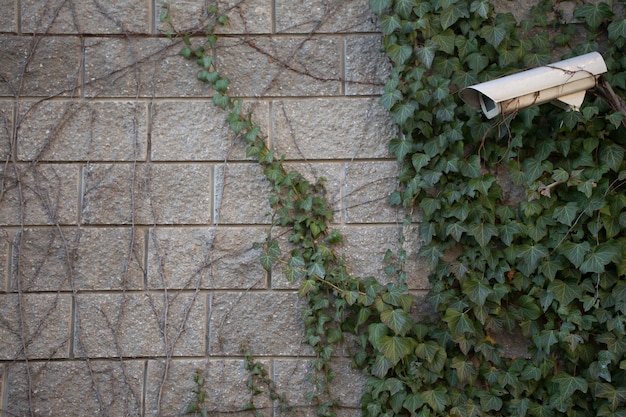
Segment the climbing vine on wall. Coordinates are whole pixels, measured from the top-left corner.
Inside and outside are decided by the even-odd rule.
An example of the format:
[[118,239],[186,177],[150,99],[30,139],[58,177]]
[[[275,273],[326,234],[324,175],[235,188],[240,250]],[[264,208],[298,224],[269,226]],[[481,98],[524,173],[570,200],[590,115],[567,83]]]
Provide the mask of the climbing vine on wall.
[[[289,228],[292,248],[284,255],[270,230],[260,262],[267,269],[280,265],[289,279],[300,284],[299,295],[305,299],[305,342],[315,349],[316,389],[309,397],[320,415],[336,415],[337,404],[329,385],[333,381],[332,358],[342,344],[350,350],[354,363],[369,375],[362,401],[364,416],[581,416],[626,416],[626,195],[624,104],[608,85],[621,95],[626,88],[626,22],[621,5],[582,2],[570,17],[565,16],[558,1],[540,1],[532,10],[532,19],[518,23],[511,14],[496,14],[488,0],[370,0],[371,8],[379,17],[385,50],[394,65],[381,100],[402,133],[389,144],[400,165],[399,189],[390,191],[390,203],[420,213],[421,255],[432,263],[430,301],[432,317],[414,317],[403,264],[406,254],[400,249],[385,270],[396,279],[384,286],[372,278],[352,278],[334,249],[342,237],[328,226],[332,213],[325,198],[323,181],[312,184],[297,172],[284,169],[283,158],[274,154],[240,101],[228,96],[229,81],[218,73],[211,54],[216,39],[210,27],[204,45],[194,47],[186,34],[182,56],[199,64],[198,79],[214,86],[213,102],[228,113],[227,119],[233,131],[248,144],[248,155],[258,160],[272,186],[273,227]],[[469,85],[553,61],[558,50],[564,58],[599,49],[607,63],[606,85],[599,84],[588,96],[580,112],[567,112],[545,104],[489,121],[459,101],[457,91]],[[500,343],[512,332],[520,332],[528,344],[527,354],[514,357],[504,354]],[[215,9],[216,24],[228,23]]]

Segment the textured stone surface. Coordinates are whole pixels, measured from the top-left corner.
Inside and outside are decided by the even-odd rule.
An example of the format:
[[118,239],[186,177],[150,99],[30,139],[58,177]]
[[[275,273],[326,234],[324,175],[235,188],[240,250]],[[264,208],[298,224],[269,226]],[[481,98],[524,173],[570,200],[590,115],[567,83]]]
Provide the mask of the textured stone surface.
[[21,21],[22,31],[27,33],[34,32],[40,33],[105,34],[149,33],[150,27],[150,0],[111,0],[104,2],[96,0],[86,0],[78,2],[69,2],[61,0],[49,0],[45,1],[33,0],[22,0],[21,5]]
[[345,191],[345,210],[347,223],[366,223],[401,222],[405,215],[402,211],[389,205],[389,198],[390,190],[396,189],[398,165],[395,161],[369,162],[352,162],[346,164]]
[[219,224],[267,224],[271,222],[269,215],[271,211],[267,197],[269,190],[269,184],[263,175],[262,170],[256,163],[240,164],[230,163],[216,167],[215,192],[215,222]]
[[153,228],[150,233],[147,278],[148,288],[153,289],[167,288],[172,289],[186,288],[191,289],[258,289],[267,287],[267,276],[259,261],[261,251],[252,247],[253,243],[263,241],[267,232],[265,228],[222,228],[209,227],[205,228]]
[[0,35],[0,80],[0,96],[31,96],[48,97],[60,95],[67,96],[75,96],[80,85],[81,57],[81,40],[73,37],[18,37],[7,35]]
[[23,360],[25,356],[30,359],[68,358],[71,336],[71,296],[67,294],[0,294],[0,341],[0,360]]
[[16,31],[16,9],[14,0],[0,0],[0,10],[2,10],[2,16],[0,19],[0,32],[12,32]]
[[262,37],[251,40],[244,38],[224,38],[219,41],[216,48],[217,65],[221,73],[231,80],[230,95],[246,97],[301,95],[335,95],[341,92],[340,69],[341,42],[339,38],[327,36],[328,37]]
[[204,335],[206,322],[205,309],[206,296],[195,293],[179,293],[173,292],[169,294],[160,293],[92,294],[80,294],[76,296],[76,321],[75,354],[79,357],[101,358],[132,357],[199,356],[205,352],[205,339]]
[[12,231],[0,229],[0,293],[8,292],[9,282],[10,256],[10,248],[12,235]]
[[12,103],[0,101],[0,160],[7,161],[11,150],[11,139],[13,136],[13,108]]
[[[250,417],[250,411],[242,412],[243,405],[248,401],[250,394],[247,385],[248,374],[244,367],[244,361],[240,359],[231,359],[212,358],[192,360],[172,360],[166,370],[165,361],[153,360],[148,361],[147,375],[145,415],[157,417],[162,416],[182,416],[188,405],[195,400],[192,390],[194,386],[193,376],[199,369],[205,380],[203,391],[206,396],[204,405],[208,411],[208,416],[217,416],[226,415],[236,417]],[[266,395],[260,395],[256,405],[262,408],[271,407]],[[261,359],[257,361],[263,363],[269,371],[269,361]]]
[[3,180],[3,193],[0,197],[0,224],[5,225],[63,224],[76,223],[77,219],[78,201],[78,181],[79,169],[76,165],[60,164],[51,165],[43,164],[34,165],[10,164],[4,164],[0,169],[0,175]]
[[[346,264],[350,273],[354,276],[366,277],[373,276],[382,282],[388,282],[391,278],[384,273],[384,259],[387,249],[396,254],[399,247],[399,240],[401,236],[401,225],[395,226],[346,227],[340,229],[345,239],[339,252],[346,256]],[[406,232],[406,242],[403,247],[407,252],[407,260],[404,267],[407,272],[407,283],[410,289],[425,289],[429,288],[428,279],[429,269],[424,260],[417,257],[417,253],[420,244],[417,235],[417,228],[412,228]]]
[[345,39],[345,45],[346,55],[345,59],[346,85],[346,95],[369,95],[382,94],[384,90],[384,86],[391,70],[391,66],[387,57],[382,49],[382,37],[379,33],[370,35],[356,35],[350,36]]
[[[310,361],[298,359],[275,359],[274,364],[274,378],[279,392],[287,393],[287,399],[290,404],[302,407],[300,411],[302,416],[315,416],[315,406],[310,406],[306,400],[306,394],[315,390],[311,380],[314,370]],[[360,409],[360,400],[367,377],[358,370],[351,367],[349,359],[336,359],[333,364],[333,369],[337,375],[331,386],[334,399],[338,401],[339,407],[339,415],[347,417],[356,415]]]
[[[211,222],[211,211],[212,197],[211,182],[213,166],[206,164],[171,165],[167,164],[153,164],[149,166],[128,164],[91,164],[86,167],[83,174],[85,179],[82,217],[85,222],[91,224],[131,224],[135,223],[152,224],[202,224]],[[172,198],[172,190],[177,190],[176,198]]]
[[311,353],[311,349],[302,344],[303,326],[300,313],[302,306],[296,294],[289,292],[239,292],[235,293],[217,293],[211,296],[209,304],[209,320],[210,324],[209,345],[209,355],[239,355],[245,350],[249,350],[254,355],[263,356],[270,355],[300,355],[304,353]]
[[375,18],[369,7],[369,0],[344,0],[340,1],[332,0],[295,1],[291,0],[276,0],[276,31],[291,33],[308,33],[312,31],[323,32],[359,32],[376,31]]
[[273,140],[278,154],[286,154],[288,159],[344,159],[389,157],[387,142],[397,134],[386,112],[378,103],[378,99],[357,98],[329,99],[314,99],[282,100],[274,102]]
[[55,229],[25,229],[23,233],[16,233],[12,243],[12,277],[10,283],[10,291],[34,292],[39,291],[104,290],[143,289],[144,234],[142,230],[133,230],[129,228],[87,228],[75,229],[67,228]]
[[193,62],[187,61],[178,54],[183,45],[181,41],[173,42],[167,39],[143,38],[134,38],[90,38],[85,40],[85,93],[87,97],[177,97],[199,96],[206,97],[210,94],[208,85],[200,83],[196,77],[199,67]]
[[[169,2],[169,16],[173,26],[180,32],[191,32],[201,26],[203,22],[208,22],[206,4],[215,4],[220,14],[228,15],[229,21],[226,26],[217,26],[217,32],[221,34],[267,34],[272,32],[272,9],[270,0],[221,0],[209,3],[203,1],[189,0],[180,0],[173,2]],[[168,28],[167,24],[159,21],[157,26],[160,33],[166,32]],[[157,9],[159,15],[162,9]]]
[[7,388],[9,400],[6,409],[8,415],[15,416],[35,415],[40,416],[63,416],[74,417],[103,415],[137,417],[141,416],[141,407],[144,363],[139,361],[81,361],[45,362],[29,363],[28,368],[22,363],[12,363],[7,366]]
[[82,161],[124,161],[145,160],[147,139],[146,104],[133,102],[105,102],[83,101],[75,102],[63,101],[43,102],[24,104],[20,111],[20,128],[18,136],[18,159],[23,160]]
[[[211,101],[195,102],[172,102],[168,101],[154,104],[152,127],[152,161],[201,161],[250,160],[245,156],[245,144],[243,140],[234,137],[230,130],[225,118],[227,113],[217,108]],[[263,132],[268,132],[269,116],[268,104],[264,101],[244,104],[244,109],[248,109],[254,113],[253,119],[261,128]]]

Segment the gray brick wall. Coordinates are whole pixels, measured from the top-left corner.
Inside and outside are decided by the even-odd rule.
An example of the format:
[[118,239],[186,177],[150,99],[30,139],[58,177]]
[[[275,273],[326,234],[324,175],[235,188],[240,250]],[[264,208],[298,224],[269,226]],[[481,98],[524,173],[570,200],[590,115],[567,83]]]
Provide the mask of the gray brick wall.
[[[238,412],[248,399],[242,352],[244,346],[265,363],[274,379],[295,404],[304,404],[311,350],[301,343],[303,331],[296,288],[277,270],[268,275],[259,265],[253,243],[263,240],[268,230],[267,184],[256,164],[245,157],[245,147],[230,135],[222,113],[210,103],[211,90],[196,80],[194,66],[177,55],[180,47],[162,36],[161,0],[0,0],[0,399],[0,416],[181,416],[192,397],[193,373],[200,367],[207,377],[207,408],[217,414]],[[386,147],[396,132],[377,100],[389,69],[367,0],[219,0],[217,5],[231,17],[215,50],[216,64],[232,81],[230,93],[242,97],[271,144],[311,180],[325,176],[334,213],[333,224],[346,235],[342,251],[352,272],[384,278],[381,269],[385,249],[396,249],[403,215],[387,205],[388,194],[395,184],[396,166]],[[357,414],[362,377],[348,366],[347,358],[337,358],[339,374],[335,390],[347,416]],[[171,0],[172,23],[180,30],[197,28],[205,12],[205,0]],[[408,232],[410,287],[419,299],[427,288],[426,267],[415,255],[419,243],[414,230]],[[265,415],[280,415],[267,400]]]

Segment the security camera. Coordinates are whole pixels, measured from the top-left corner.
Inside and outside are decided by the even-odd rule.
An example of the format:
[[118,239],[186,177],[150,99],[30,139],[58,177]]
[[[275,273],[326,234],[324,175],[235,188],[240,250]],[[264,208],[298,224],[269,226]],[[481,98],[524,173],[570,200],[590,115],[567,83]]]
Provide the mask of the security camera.
[[468,104],[475,109],[483,112],[489,120],[499,114],[511,113],[521,109],[551,101],[555,105],[570,110],[579,110],[584,99],[586,90],[595,87],[600,76],[608,70],[601,55],[595,51],[587,54],[521,72],[464,88],[459,93],[460,97]]

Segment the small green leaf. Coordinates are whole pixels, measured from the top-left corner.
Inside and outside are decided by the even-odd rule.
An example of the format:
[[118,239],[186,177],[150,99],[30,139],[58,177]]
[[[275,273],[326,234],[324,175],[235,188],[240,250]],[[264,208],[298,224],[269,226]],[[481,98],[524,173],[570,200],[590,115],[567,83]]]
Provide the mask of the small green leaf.
[[386,51],[388,55],[396,65],[401,65],[405,63],[411,56],[413,51],[410,45],[404,44],[401,45],[397,44],[393,44],[388,46]]
[[507,32],[506,28],[498,26],[490,25],[486,25],[481,29],[480,34],[488,43],[497,48],[500,44],[507,36],[508,32]]
[[423,65],[427,68],[431,68],[435,55],[439,47],[437,43],[432,40],[428,39],[422,46],[418,46],[415,51],[417,57]]
[[403,358],[412,352],[415,343],[413,339],[408,337],[394,336],[389,336],[385,335],[380,337],[378,343],[381,353],[394,365],[400,361]]
[[427,404],[437,413],[441,413],[444,411],[450,400],[446,388],[440,386],[432,390],[427,390],[420,392],[420,398],[423,402]]
[[404,335],[407,329],[407,325],[411,325],[411,320],[406,312],[400,309],[396,309],[392,310],[391,309],[381,312],[380,315],[381,321],[384,323],[398,335]]
[[553,379],[553,382],[559,384],[559,395],[565,398],[570,397],[576,391],[580,391],[586,394],[588,387],[587,380],[582,377],[574,376],[570,375],[564,371],[560,371]]
[[609,24],[608,29],[609,40],[616,41],[620,38],[626,38],[626,19],[617,19],[619,20],[614,20]]
[[443,319],[448,325],[453,335],[462,335],[466,332],[473,332],[473,325],[472,321],[467,314],[452,308],[448,308],[445,313]]
[[469,226],[467,230],[467,234],[475,238],[480,247],[486,247],[491,240],[491,238],[498,236],[498,230],[496,226],[490,223],[485,223],[481,222]]
[[212,57],[207,55],[203,55],[202,57],[197,59],[197,64],[205,69],[209,69],[211,67],[212,63]]
[[391,6],[391,0],[370,0],[370,7],[374,13],[378,14],[379,16],[384,11]]

